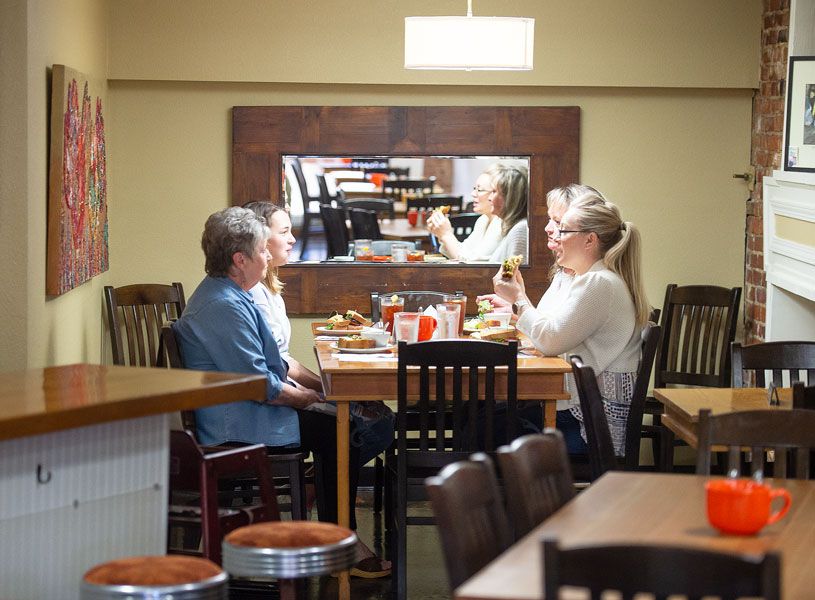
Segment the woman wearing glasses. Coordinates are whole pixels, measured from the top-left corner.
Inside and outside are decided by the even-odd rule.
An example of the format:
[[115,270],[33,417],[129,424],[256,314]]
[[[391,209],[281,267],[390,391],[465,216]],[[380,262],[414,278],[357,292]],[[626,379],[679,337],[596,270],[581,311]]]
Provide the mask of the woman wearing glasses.
[[462,243],[455,237],[450,220],[439,211],[434,211],[427,223],[428,230],[439,239],[441,252],[449,258],[469,262],[479,261],[500,262],[516,253],[527,257],[527,241],[528,233],[527,220],[528,171],[526,167],[497,163],[479,176],[472,191],[473,211],[481,215],[475,224],[472,232]]
[[[563,270],[556,277],[559,286],[552,293],[547,292],[536,307],[532,305],[527,295],[519,269],[511,280],[503,280],[500,273],[493,279],[495,294],[487,297],[497,306],[507,309],[513,305],[518,315],[517,328],[530,338],[537,349],[547,355],[578,354],[596,373],[616,453],[622,454],[625,442],[625,426],[640,355],[640,333],[647,320],[649,308],[641,280],[639,232],[632,223],[623,221],[616,206],[604,200],[598,192],[590,190],[572,199],[559,224],[551,220],[547,228],[554,250],[556,263]],[[562,430],[571,454],[586,454],[585,436],[576,388],[570,374],[566,379],[571,393],[568,410],[558,410],[557,427]]]

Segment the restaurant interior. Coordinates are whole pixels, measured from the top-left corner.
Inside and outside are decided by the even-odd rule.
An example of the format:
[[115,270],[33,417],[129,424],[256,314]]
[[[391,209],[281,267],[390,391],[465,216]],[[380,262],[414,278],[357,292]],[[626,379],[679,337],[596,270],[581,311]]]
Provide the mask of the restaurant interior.
[[[400,469],[414,447],[407,441],[363,469],[356,509],[359,539],[393,562],[393,573],[383,578],[350,577],[351,561],[323,571],[252,577],[243,547],[224,547],[222,567],[234,577],[230,598],[290,597],[511,599],[552,597],[561,585],[716,596],[811,597],[815,559],[808,554],[815,506],[810,453],[815,447],[808,409],[815,405],[815,158],[805,142],[792,148],[787,86],[797,81],[787,67],[792,56],[807,85],[815,86],[815,0],[691,0],[680,2],[574,0],[474,0],[472,14],[535,18],[533,70],[416,70],[404,68],[405,17],[462,14],[465,1],[370,0],[285,3],[254,0],[31,0],[0,3],[0,247],[4,252],[0,373],[0,598],[97,598],[79,580],[94,565],[128,556],[165,553],[171,445],[166,432],[193,408],[266,397],[265,379],[156,367],[181,365],[165,332],[160,352],[148,348],[150,370],[111,366],[138,362],[118,357],[105,290],[135,284],[182,284],[187,302],[205,275],[201,243],[204,222],[216,211],[257,199],[288,205],[296,239],[290,265],[279,268],[291,327],[290,355],[321,376],[327,397],[337,401],[338,526],[349,526],[347,439],[350,401],[383,400],[400,412],[403,357],[380,357],[374,368],[346,360],[326,326],[329,314],[350,310],[373,316],[374,296],[421,289],[465,298],[467,317],[476,317],[476,296],[491,293],[499,264],[448,260],[424,225],[437,195],[458,215],[470,214],[475,179],[496,161],[528,167],[529,250],[520,267],[533,307],[548,288],[553,258],[547,247],[547,191],[573,183],[589,184],[615,205],[642,235],[642,281],[654,329],[643,328],[635,394],[643,403],[621,454],[613,446],[591,366],[523,347],[489,381],[520,402],[539,401],[545,425],[554,427],[555,401],[570,398],[564,375],[576,377],[584,419],[590,454],[576,465],[555,432],[455,463],[413,481],[422,501],[408,504]],[[84,73],[104,109],[106,268],[70,289],[56,290],[51,269],[55,145],[61,134],[51,117],[56,64]],[[354,198],[389,199],[388,214],[376,214],[381,239],[413,244],[401,260],[390,244],[367,260],[348,216],[346,239],[333,240],[318,205],[337,207]],[[763,521],[746,532],[713,516],[711,475],[761,487]],[[256,477],[250,501],[267,500],[257,519],[277,521],[277,504],[263,494],[268,473]],[[695,359],[670,373],[666,363],[697,352],[714,373],[693,377]],[[231,448],[244,463],[267,465],[266,450]],[[764,421],[718,424],[717,417],[753,413],[768,412]],[[648,564],[653,580],[603,578],[605,571],[642,574]],[[351,538],[342,538],[320,557],[335,560]],[[279,491],[284,521],[298,500]],[[374,512],[383,485],[377,482],[384,462],[384,510]],[[533,459],[546,454],[547,467],[513,462]],[[418,375],[403,394],[419,397]],[[401,189],[397,182],[416,179],[420,186]],[[659,569],[680,560],[687,569]],[[596,555],[578,549],[599,544]]]

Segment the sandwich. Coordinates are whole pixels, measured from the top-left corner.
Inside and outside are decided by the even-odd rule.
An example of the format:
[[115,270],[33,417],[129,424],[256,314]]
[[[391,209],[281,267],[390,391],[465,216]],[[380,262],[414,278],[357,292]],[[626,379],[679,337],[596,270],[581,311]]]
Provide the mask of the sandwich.
[[502,279],[512,279],[517,268],[521,263],[523,259],[523,255],[515,255],[510,257],[503,261],[502,266]]
[[328,330],[343,330],[347,329],[350,324],[350,320],[346,319],[343,315],[335,314],[328,318],[327,323],[325,327]]
[[338,347],[343,348],[362,349],[375,348],[375,340],[364,338],[358,335],[350,335],[338,339]]
[[473,332],[470,336],[470,338],[493,341],[504,341],[517,339],[517,330],[513,327],[489,327]]
[[352,310],[348,310],[345,315],[345,319],[349,321],[352,326],[355,326],[364,327],[362,326],[371,327],[374,323],[356,311]]
[[441,206],[435,207],[434,210],[443,214],[449,214],[451,207],[450,205],[443,205]]

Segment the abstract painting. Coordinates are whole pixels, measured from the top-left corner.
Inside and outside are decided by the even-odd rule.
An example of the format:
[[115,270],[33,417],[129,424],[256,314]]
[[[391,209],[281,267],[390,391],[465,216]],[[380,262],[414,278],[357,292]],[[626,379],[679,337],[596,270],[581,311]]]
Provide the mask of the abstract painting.
[[95,85],[84,75],[63,65],[54,65],[52,72],[52,94],[50,142],[46,286],[47,295],[61,295],[109,269],[105,132],[102,87]]

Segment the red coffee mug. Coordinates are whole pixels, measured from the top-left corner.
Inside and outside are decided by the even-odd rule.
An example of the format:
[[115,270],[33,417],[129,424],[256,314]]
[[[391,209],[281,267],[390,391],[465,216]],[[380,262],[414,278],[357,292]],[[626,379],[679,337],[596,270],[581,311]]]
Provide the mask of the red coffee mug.
[[421,315],[419,325],[418,341],[425,341],[430,340],[437,326],[437,322],[434,317],[427,315]]
[[416,209],[410,209],[407,213],[407,219],[411,227],[412,225],[414,228],[417,224],[418,217],[418,213]]
[[[750,535],[758,533],[764,526],[775,523],[785,516],[791,506],[791,497],[787,489],[773,488],[749,479],[726,479],[709,481],[706,485],[708,521],[723,534]],[[775,512],[771,512],[771,503],[776,498],[783,498],[783,506]]]

